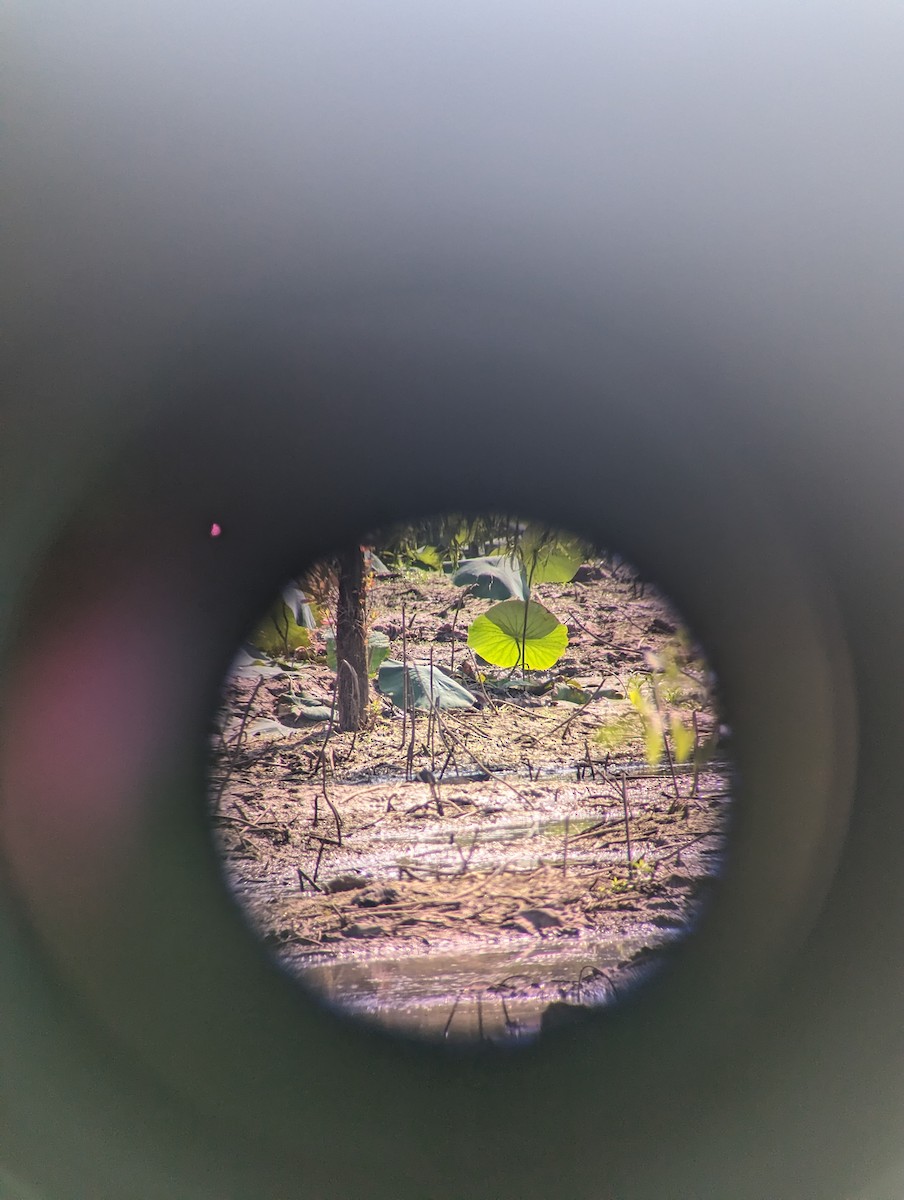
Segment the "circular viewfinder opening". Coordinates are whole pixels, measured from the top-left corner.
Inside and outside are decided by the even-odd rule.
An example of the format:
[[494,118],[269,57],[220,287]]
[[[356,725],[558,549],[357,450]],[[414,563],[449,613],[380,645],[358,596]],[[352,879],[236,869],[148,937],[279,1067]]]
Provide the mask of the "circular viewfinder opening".
[[627,563],[571,534],[533,521],[498,515],[449,515],[380,531],[312,566],[286,586],[238,652],[225,683],[211,754],[210,804],[216,842],[228,886],[253,928],[286,971],[329,1005],[402,1034],[449,1041],[523,1042],[594,1007],[616,1003],[650,975],[695,927],[724,860],[733,782],[729,731],[720,714],[715,678],[702,650],[670,602]]

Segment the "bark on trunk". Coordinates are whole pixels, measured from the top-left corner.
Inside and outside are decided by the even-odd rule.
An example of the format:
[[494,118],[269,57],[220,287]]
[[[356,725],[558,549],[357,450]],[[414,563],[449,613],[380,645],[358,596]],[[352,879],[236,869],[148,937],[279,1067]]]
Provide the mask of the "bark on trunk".
[[368,700],[365,570],[364,554],[359,546],[338,555],[338,596],[336,616],[337,691],[336,700],[337,728],[341,731],[359,730],[364,723]]

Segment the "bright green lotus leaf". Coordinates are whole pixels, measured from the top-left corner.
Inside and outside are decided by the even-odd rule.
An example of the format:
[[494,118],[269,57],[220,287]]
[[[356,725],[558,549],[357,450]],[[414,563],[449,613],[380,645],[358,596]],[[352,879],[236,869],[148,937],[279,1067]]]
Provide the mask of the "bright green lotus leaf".
[[589,551],[578,539],[549,530],[541,526],[530,525],[523,533],[519,548],[531,586],[542,583],[566,583],[572,580],[576,572],[585,560]]
[[513,597],[521,601],[525,600],[528,594],[524,572],[520,560],[510,556],[501,555],[463,560],[452,576],[452,582],[458,586],[472,586],[475,595],[482,599],[505,600]]
[[386,660],[380,668],[375,685],[377,691],[387,696],[399,707],[411,709],[428,710],[435,705],[438,710],[472,708],[477,701],[472,693],[438,668],[426,666],[410,663],[406,666],[394,660]]
[[486,661],[501,667],[513,667],[522,663],[528,669],[547,669],[555,664],[563,653],[568,643],[567,630],[548,609],[534,601],[508,600],[493,606],[470,625],[467,637],[468,645]]
[[[386,660],[390,650],[390,640],[386,634],[374,631],[369,634],[367,642],[368,676],[373,678],[382,663]],[[325,647],[327,662],[331,669],[336,670],[337,662],[335,644],[335,635],[329,633],[325,639]]]
[[556,547],[550,547],[540,552],[535,563],[528,563],[528,573],[532,584],[551,583],[565,584],[571,581],[584,560],[584,556],[579,547],[575,550],[560,544]]
[[293,613],[281,597],[273,607],[265,619],[247,640],[257,649],[271,656],[286,655],[301,647],[308,647],[310,643],[310,636],[307,628],[297,622]]
[[443,567],[443,559],[441,554],[437,547],[430,545],[424,545],[416,548],[412,554],[412,560],[413,564],[419,567],[430,570],[441,571]]

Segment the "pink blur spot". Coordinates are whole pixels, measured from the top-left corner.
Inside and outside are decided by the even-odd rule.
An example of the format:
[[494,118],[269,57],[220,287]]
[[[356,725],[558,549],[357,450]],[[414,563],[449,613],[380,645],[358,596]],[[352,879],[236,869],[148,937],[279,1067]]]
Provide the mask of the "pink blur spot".
[[173,681],[179,678],[174,648],[183,644],[163,581],[141,577],[109,580],[106,592],[82,607],[74,607],[31,648],[26,660],[10,675],[6,721],[0,735],[0,790],[4,798],[0,831],[4,854],[25,894],[49,905],[69,905],[84,914],[110,899],[129,861],[145,815],[146,789],[161,745],[171,733],[169,714],[180,711]]
[[210,537],[216,537],[220,536],[222,531],[220,525],[214,522],[211,526],[210,531]]

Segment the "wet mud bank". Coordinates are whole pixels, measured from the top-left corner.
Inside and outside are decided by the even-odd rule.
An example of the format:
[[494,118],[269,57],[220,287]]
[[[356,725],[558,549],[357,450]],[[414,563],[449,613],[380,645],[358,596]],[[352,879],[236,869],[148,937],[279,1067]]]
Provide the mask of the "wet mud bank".
[[[374,693],[371,720],[364,732],[338,734],[328,722],[290,721],[286,698],[303,690],[329,706],[333,672],[315,657],[299,663],[242,659],[227,682],[211,770],[212,823],[227,883],[254,930],[285,969],[324,1001],[400,1032],[439,1039],[526,1039],[562,1016],[563,1007],[616,1003],[695,927],[726,854],[733,783],[731,763],[722,753],[698,754],[681,766],[669,754],[653,769],[644,754],[643,728],[631,726],[627,676],[668,651],[676,620],[666,603],[601,570],[590,585],[559,588],[553,601],[573,614],[569,655],[556,676],[594,698],[579,705],[526,691],[485,697],[474,710],[412,717]],[[417,637],[406,629],[406,653],[455,672],[456,653],[443,634],[449,605],[461,599],[447,581],[433,575],[377,581],[372,602],[375,624],[395,631],[391,615],[418,591]],[[719,722],[702,669],[686,654],[686,695],[672,694],[702,743],[713,745]],[[598,730],[625,727],[621,744],[602,744]],[[469,662],[460,643],[457,662]],[[475,687],[467,670],[458,677]]]

